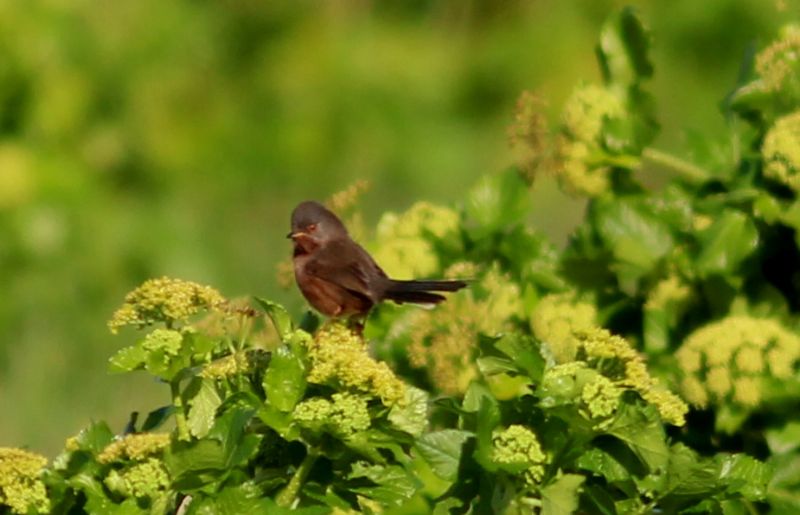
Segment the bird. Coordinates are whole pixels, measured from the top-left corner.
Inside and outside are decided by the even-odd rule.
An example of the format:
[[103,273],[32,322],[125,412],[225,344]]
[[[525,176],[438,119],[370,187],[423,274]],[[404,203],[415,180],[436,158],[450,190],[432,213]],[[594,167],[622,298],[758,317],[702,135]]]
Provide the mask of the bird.
[[318,202],[309,200],[299,203],[291,214],[291,230],[287,236],[293,243],[293,268],[298,287],[311,306],[324,315],[334,318],[364,319],[374,306],[386,300],[402,303],[434,305],[444,301],[446,297],[437,292],[455,292],[467,286],[467,282],[460,280],[398,280],[389,278],[368,252],[351,238],[344,224],[335,214]]

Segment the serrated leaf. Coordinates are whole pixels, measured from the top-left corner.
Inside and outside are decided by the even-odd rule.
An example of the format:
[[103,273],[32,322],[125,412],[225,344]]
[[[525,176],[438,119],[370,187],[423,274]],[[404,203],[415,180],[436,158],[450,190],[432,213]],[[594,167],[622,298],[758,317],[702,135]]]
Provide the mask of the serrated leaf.
[[287,342],[293,331],[293,325],[291,317],[285,308],[278,303],[257,297],[255,297],[256,302],[265,310],[277,332],[282,342]]
[[494,344],[495,348],[512,359],[517,369],[523,371],[532,381],[539,381],[544,371],[545,361],[539,350],[538,344],[530,337],[517,333],[509,333],[504,335]]
[[470,432],[453,429],[446,429],[423,435],[415,441],[415,448],[426,461],[437,476],[448,481],[456,481],[463,445],[468,438],[474,436]]
[[727,486],[728,493],[739,493],[747,499],[753,501],[760,500],[765,497],[768,485],[772,477],[773,472],[770,466],[745,454],[735,454],[731,455],[721,454],[714,457],[719,466],[720,473],[719,477]]
[[741,212],[728,210],[716,219],[710,227],[700,234],[698,238],[702,248],[695,262],[696,271],[703,277],[716,274],[723,275],[735,274],[740,263],[751,254],[757,248],[759,240],[758,232],[752,220]]
[[575,463],[578,468],[589,471],[604,478],[609,482],[624,481],[630,479],[631,475],[629,471],[612,455],[599,448],[592,448],[579,456]]
[[88,427],[81,430],[76,438],[79,448],[90,452],[93,454],[99,454],[108,444],[112,442],[114,438],[114,434],[105,422],[95,422]]
[[109,360],[109,365],[108,370],[112,373],[124,373],[143,368],[147,358],[147,353],[139,344],[127,347],[116,352]]
[[619,413],[617,417],[606,432],[618,438],[625,443],[648,468],[652,472],[666,467],[669,459],[669,452],[666,442],[666,437],[662,423],[653,406],[648,406],[644,408],[626,403],[621,403]]
[[204,439],[172,447],[164,456],[164,461],[176,488],[183,489],[190,489],[215,481],[226,467],[226,460],[222,445],[219,441],[208,439]]
[[512,169],[500,174],[487,175],[481,178],[468,194],[465,208],[468,218],[472,223],[469,229],[471,235],[476,239],[501,230],[511,225],[521,222],[529,209],[529,193],[527,185],[521,177],[517,170]]
[[352,492],[358,493],[388,506],[400,506],[406,501],[411,498],[418,488],[416,481],[400,466],[369,465],[362,462],[353,463],[352,472],[348,475],[348,479],[361,478],[366,478],[374,482],[376,486],[350,488]]
[[578,498],[579,490],[585,479],[583,475],[569,474],[565,474],[558,478],[553,482],[542,488],[542,515],[568,515],[574,513],[578,507]]
[[635,280],[650,272],[661,259],[673,248],[674,242],[668,226],[651,212],[646,204],[635,199],[614,198],[603,202],[598,202],[591,214],[596,219],[597,229],[607,248],[611,250],[617,262],[614,267],[621,280]]
[[295,406],[303,397],[307,384],[302,360],[292,352],[288,346],[282,345],[273,351],[269,365],[264,375],[262,384],[266,393],[267,402],[282,412],[288,412],[293,410]]
[[407,386],[405,396],[405,402],[401,404],[395,404],[389,412],[388,419],[395,427],[414,436],[418,436],[422,434],[427,427],[428,421],[428,406],[429,396],[427,392],[415,387]]
[[198,391],[188,402],[190,407],[187,419],[188,426],[192,435],[198,438],[202,438],[206,436],[214,424],[216,412],[222,402],[214,381],[210,379],[201,379]]

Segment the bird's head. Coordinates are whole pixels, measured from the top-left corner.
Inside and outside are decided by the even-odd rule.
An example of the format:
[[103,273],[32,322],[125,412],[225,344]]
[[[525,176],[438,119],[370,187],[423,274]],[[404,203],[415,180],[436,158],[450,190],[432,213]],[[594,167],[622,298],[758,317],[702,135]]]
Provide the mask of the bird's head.
[[291,230],[287,237],[292,239],[296,246],[302,247],[305,251],[309,251],[334,239],[349,236],[346,228],[336,215],[317,202],[313,201],[303,201],[294,210],[291,217]]

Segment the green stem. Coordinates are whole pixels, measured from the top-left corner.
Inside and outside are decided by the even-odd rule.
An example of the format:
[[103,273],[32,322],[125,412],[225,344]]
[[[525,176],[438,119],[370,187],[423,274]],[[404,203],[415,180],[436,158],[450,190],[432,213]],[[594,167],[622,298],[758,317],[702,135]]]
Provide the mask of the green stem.
[[672,170],[684,178],[693,182],[701,182],[708,179],[710,175],[708,171],[694,164],[668,153],[650,147],[643,149],[642,158],[646,160]]
[[173,406],[175,407],[175,416],[178,435],[178,439],[186,441],[190,439],[190,433],[188,427],[185,413],[183,407],[183,400],[180,393],[180,382],[177,380],[172,380],[170,384],[171,393]]
[[276,498],[276,503],[282,507],[290,507],[295,501],[299,492],[317,457],[316,453],[309,450],[303,461],[296,470],[286,487],[280,492]]

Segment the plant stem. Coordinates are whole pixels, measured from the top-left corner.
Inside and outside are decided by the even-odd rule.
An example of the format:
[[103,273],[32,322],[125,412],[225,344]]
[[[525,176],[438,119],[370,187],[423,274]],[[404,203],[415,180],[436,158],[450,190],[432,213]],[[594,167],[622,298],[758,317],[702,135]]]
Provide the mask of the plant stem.
[[180,383],[178,380],[170,381],[170,386],[173,406],[175,407],[175,417],[179,440],[189,440],[190,436],[185,413],[183,407],[183,401],[180,394]]
[[309,450],[305,457],[284,489],[280,492],[276,498],[276,503],[280,506],[285,507],[289,507],[294,503],[301,488],[317,457],[315,452]]
[[684,178],[693,182],[700,182],[709,178],[710,174],[708,171],[694,164],[668,153],[649,147],[643,150],[642,154],[642,158],[651,162],[672,170]]

